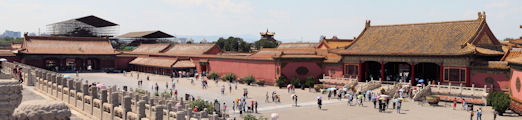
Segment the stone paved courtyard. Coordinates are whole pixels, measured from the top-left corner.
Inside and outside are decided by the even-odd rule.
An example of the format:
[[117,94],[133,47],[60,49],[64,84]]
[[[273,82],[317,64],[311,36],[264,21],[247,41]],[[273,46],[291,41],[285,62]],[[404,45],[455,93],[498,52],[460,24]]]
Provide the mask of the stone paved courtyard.
[[[260,104],[258,109],[260,113],[254,115],[269,117],[271,113],[279,113],[281,120],[294,119],[322,119],[326,118],[330,120],[361,119],[427,119],[439,120],[440,119],[469,119],[469,112],[463,111],[459,105],[457,108],[459,110],[452,110],[449,103],[440,103],[440,106],[430,106],[427,104],[422,104],[408,100],[404,103],[401,114],[397,114],[396,111],[390,108],[384,113],[379,113],[370,102],[365,102],[363,107],[357,106],[347,106],[345,98],[340,101],[336,99],[327,100],[327,94],[322,94],[299,89],[295,92],[299,97],[298,108],[291,104],[291,93],[288,93],[286,89],[281,89],[271,86],[247,86],[244,84],[238,84],[237,90],[234,89],[234,84],[232,84],[232,94],[228,89],[228,82],[219,81],[217,86],[213,80],[209,80],[209,86],[206,90],[201,88],[201,80],[194,80],[194,84],[191,85],[190,78],[180,78],[176,85],[179,97],[185,93],[189,93],[206,100],[212,100],[217,99],[225,101],[228,107],[227,112],[232,114],[232,116],[238,116],[238,113],[232,113],[231,105],[233,100],[242,96],[243,88],[247,88],[249,92],[249,97],[246,101],[255,100]],[[130,72],[126,75],[113,73],[109,74],[105,73],[80,73],[79,77],[89,81],[89,83],[94,82],[99,82],[109,86],[116,85],[120,88],[125,85],[131,88],[141,88],[137,84],[136,72],[131,78]],[[143,80],[143,87],[140,89],[145,89],[151,91],[154,84],[158,83],[160,91],[164,91],[166,82],[169,82],[169,89],[171,80],[168,76],[164,76],[141,73],[139,79]],[[275,91],[281,96],[281,103],[272,103],[270,97],[270,102],[265,103],[265,93]],[[483,119],[493,119],[491,107],[477,106],[482,108],[484,113]],[[513,114],[508,113],[507,116],[500,116],[496,119],[503,120],[515,120],[521,118]],[[322,110],[317,109],[316,100],[316,96],[322,96],[324,105]],[[223,96],[220,92],[222,85],[225,85],[226,91]],[[145,80],[145,75],[149,75],[150,81]],[[75,74],[66,74],[75,77]]]

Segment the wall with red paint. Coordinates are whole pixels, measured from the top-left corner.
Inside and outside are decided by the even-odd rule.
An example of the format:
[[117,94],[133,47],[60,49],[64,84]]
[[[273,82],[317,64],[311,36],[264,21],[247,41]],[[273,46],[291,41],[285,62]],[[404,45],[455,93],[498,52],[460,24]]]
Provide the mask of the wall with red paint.
[[343,69],[342,64],[327,64],[325,65],[324,66],[323,73],[328,76],[335,77],[342,77],[343,75]]
[[210,50],[205,53],[206,54],[216,54],[221,53],[221,49],[218,49],[220,48],[216,45],[217,46],[212,47]]
[[486,78],[490,78],[493,79],[493,88],[496,90],[508,90],[509,88],[509,81],[508,72],[510,71],[503,71],[505,72],[499,71],[492,72],[480,71],[471,71],[471,84],[474,84],[476,88],[477,87],[481,87],[480,88],[484,87],[484,85],[489,85],[486,87],[491,88],[491,84],[486,82]]
[[514,99],[515,98],[519,100],[522,100],[522,92],[522,88],[520,88],[521,90],[517,90],[516,86],[516,82],[518,78],[519,79],[521,83],[522,81],[522,71],[520,70],[512,69],[512,76],[509,82],[509,84],[511,91],[511,95]]
[[[317,64],[320,62],[285,62],[287,63],[282,69],[282,74],[286,76],[287,78],[291,80],[292,79],[295,77],[300,79],[301,80],[306,80],[306,77],[311,76],[312,76],[315,78],[316,78],[321,75],[322,75],[322,71],[323,69]],[[309,72],[307,74],[303,75],[299,75],[296,71],[298,67],[305,67],[307,68]]]
[[[268,83],[275,83],[276,73],[276,65],[274,61],[268,61],[246,60],[223,59],[222,59],[209,58],[209,66],[207,69],[211,72],[216,72],[220,74],[233,73],[239,78],[249,75],[254,75],[255,79],[258,80],[264,80]],[[199,71],[199,62],[195,63],[198,68],[197,68]],[[197,60],[192,59],[194,60],[192,61],[197,61]]]
[[114,63],[115,63],[115,68],[118,69],[126,70],[130,70],[130,68],[129,63],[137,57],[125,57],[117,56]]

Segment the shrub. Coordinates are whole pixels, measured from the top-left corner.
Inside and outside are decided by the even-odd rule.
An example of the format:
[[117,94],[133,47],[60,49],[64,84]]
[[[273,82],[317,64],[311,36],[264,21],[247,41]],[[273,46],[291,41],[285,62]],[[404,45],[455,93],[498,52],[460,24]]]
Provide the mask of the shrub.
[[258,80],[256,84],[258,84],[260,86],[264,86],[265,85],[265,81],[263,80]]
[[324,89],[324,86],[321,84],[316,84],[318,85],[314,85],[314,88],[316,92],[320,92],[320,89]]
[[298,78],[294,77],[290,82],[293,86],[298,87],[298,86],[300,82],[300,80]]
[[281,88],[281,87],[285,87],[288,83],[287,84],[287,80],[286,76],[283,75],[279,76],[279,77],[277,81],[276,80],[277,86]]
[[146,93],[146,91],[142,89],[136,88],[135,92],[137,93],[144,94]]
[[491,105],[491,103],[493,99],[494,98],[500,94],[502,94],[502,91],[495,91],[490,93],[489,93],[487,97],[487,105]]
[[243,120],[267,120],[269,119],[262,116],[258,117],[257,117],[253,115],[249,114],[248,114],[244,116],[243,115]]
[[255,79],[253,75],[249,75],[244,77],[241,79],[241,80],[247,84],[249,85],[254,82],[255,82]]
[[315,83],[315,78],[312,76],[310,76],[306,78],[305,86],[306,85],[308,87],[313,87]]
[[209,79],[216,80],[220,77],[218,73],[214,72],[211,72],[211,73],[207,75],[208,80]]
[[165,91],[161,93],[161,96],[167,98],[171,98],[172,97],[172,93],[170,92]]
[[213,106],[211,104],[204,101],[200,99],[196,99],[198,100],[192,101],[189,103],[192,109],[195,109],[193,108],[197,107],[197,111],[203,111],[205,107],[206,108],[207,108],[209,114],[211,114],[213,111]]
[[498,112],[500,116],[501,115],[506,111],[508,107],[509,107],[511,99],[510,99],[509,95],[501,92],[502,93],[497,93],[497,95],[491,99],[491,104],[494,110]]
[[228,73],[223,76],[223,80],[232,82],[237,79],[236,75],[233,73]]

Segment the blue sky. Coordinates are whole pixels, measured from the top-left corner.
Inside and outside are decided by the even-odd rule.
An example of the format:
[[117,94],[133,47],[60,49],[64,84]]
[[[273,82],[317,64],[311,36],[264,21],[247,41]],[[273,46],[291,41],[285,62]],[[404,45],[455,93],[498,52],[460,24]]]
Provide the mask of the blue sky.
[[522,0],[435,0],[431,1],[417,0],[279,0],[139,0],[84,0],[78,1],[74,0],[0,0],[0,11],[2,16],[0,20],[0,32],[6,29],[25,32],[38,32],[39,27],[43,33],[46,24],[88,15],[95,15],[116,23],[120,24],[120,34],[133,31],[160,30],[176,35],[205,35],[209,36],[224,35],[252,36],[257,37],[259,33],[268,29],[276,33],[276,39],[285,42],[305,41],[316,42],[322,34],[329,37],[334,35],[344,38],[352,38],[360,33],[364,26],[365,20],[371,20],[371,25],[386,24],[396,24],[476,19],[478,11],[486,11],[486,19],[495,36],[500,40],[508,37],[515,38],[522,36],[522,31],[519,27],[522,23]]

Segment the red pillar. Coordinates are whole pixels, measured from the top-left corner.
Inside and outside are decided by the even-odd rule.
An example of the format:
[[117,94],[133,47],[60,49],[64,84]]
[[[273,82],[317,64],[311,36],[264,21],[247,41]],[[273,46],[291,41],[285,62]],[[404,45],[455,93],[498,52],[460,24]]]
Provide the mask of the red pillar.
[[345,70],[346,66],[345,68],[345,63],[342,63],[343,74],[342,72],[343,77],[346,77],[346,73],[345,75],[346,71]]
[[358,77],[360,82],[364,81],[362,78],[362,63],[363,62],[359,61],[358,73]]
[[440,78],[439,82],[443,83],[441,82],[444,81],[444,66],[443,62],[440,62]]
[[415,76],[414,78],[415,73],[414,75],[415,71],[415,64],[416,63],[412,62],[411,67],[411,78],[410,83],[413,87],[414,82],[415,78],[414,80]]
[[385,80],[384,79],[384,63],[382,60],[381,65],[381,81]]
[[470,79],[471,81],[470,76],[470,68],[468,67],[466,67],[466,84],[469,88],[471,86],[471,82]]

